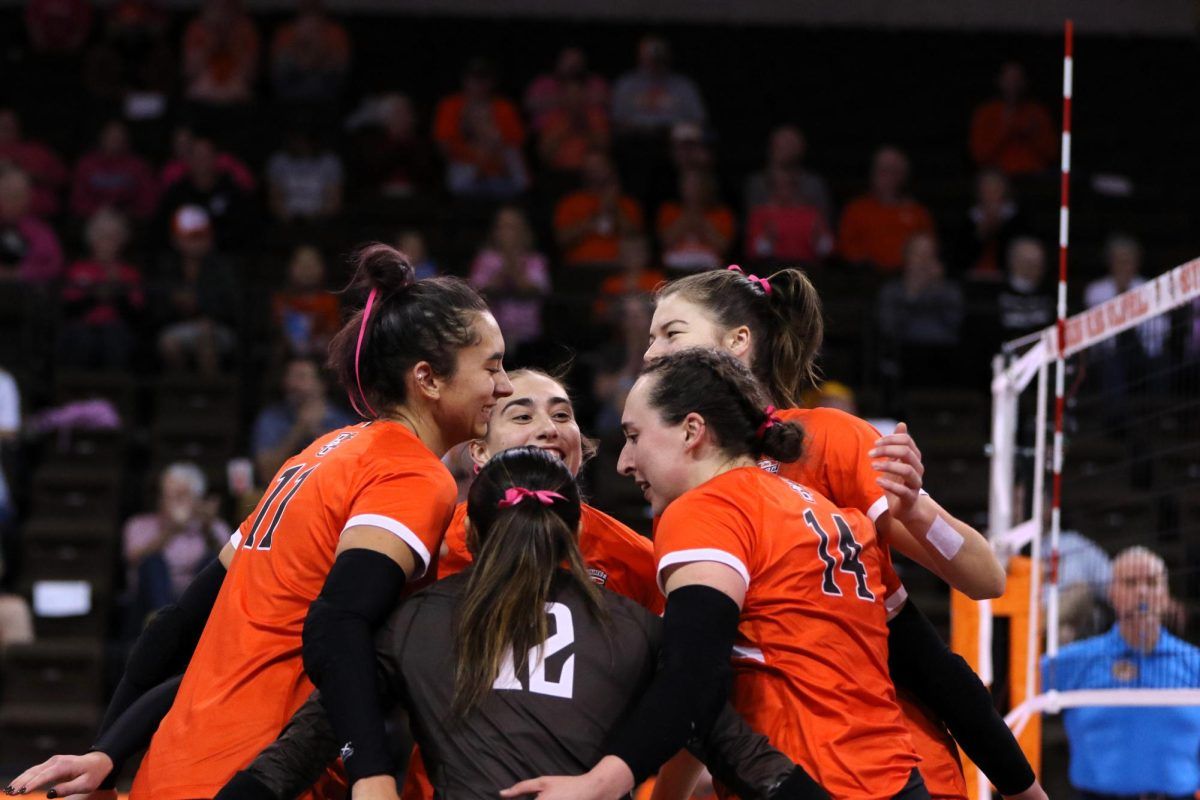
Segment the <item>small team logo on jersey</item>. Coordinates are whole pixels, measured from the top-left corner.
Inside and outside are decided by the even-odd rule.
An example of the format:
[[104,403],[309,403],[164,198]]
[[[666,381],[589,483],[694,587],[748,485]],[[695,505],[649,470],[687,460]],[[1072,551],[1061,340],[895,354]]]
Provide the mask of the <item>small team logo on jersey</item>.
[[588,572],[594,582],[601,586],[605,586],[609,575],[603,570],[596,568],[588,568]]
[[759,468],[771,473],[778,473],[779,469],[779,463],[772,459],[763,459],[758,462]]
[[1116,659],[1112,665],[1112,675],[1115,681],[1126,683],[1135,681],[1139,672],[1137,666],[1133,661],[1126,659]]
[[317,457],[322,457],[326,455],[338,446],[356,435],[354,432],[345,432],[340,434],[320,449],[317,453]]
[[797,493],[804,499],[810,503],[815,502],[813,496],[807,488],[790,480],[785,478],[784,480],[791,489]]

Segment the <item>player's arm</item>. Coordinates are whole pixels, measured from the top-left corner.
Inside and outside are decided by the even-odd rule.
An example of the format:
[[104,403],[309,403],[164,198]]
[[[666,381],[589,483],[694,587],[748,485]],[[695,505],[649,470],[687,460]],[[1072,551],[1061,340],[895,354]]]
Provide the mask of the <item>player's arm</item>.
[[967,663],[949,649],[927,619],[910,600],[889,623],[889,668],[895,684],[910,691],[942,720],[963,750],[980,768],[1004,796],[1036,797],[1039,788],[1032,769],[1007,725],[996,710],[990,693]]

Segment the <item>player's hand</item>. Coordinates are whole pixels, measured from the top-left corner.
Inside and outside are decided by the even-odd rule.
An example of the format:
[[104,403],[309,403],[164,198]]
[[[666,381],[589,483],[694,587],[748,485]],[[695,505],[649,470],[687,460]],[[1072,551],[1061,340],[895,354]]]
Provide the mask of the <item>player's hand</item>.
[[101,783],[112,771],[113,763],[110,757],[103,753],[94,751],[81,756],[67,755],[55,755],[46,761],[27,770],[16,778],[5,787],[5,792],[10,795],[23,794],[42,788],[47,788],[49,796],[63,798],[74,795],[85,795],[95,792]]
[[590,772],[579,776],[545,776],[521,782],[500,792],[500,796],[507,799],[531,795],[539,800],[613,800],[629,793],[634,787],[633,774],[624,761],[614,756],[609,755],[604,757]]
[[868,454],[873,460],[872,467],[881,474],[875,479],[887,495],[889,510],[893,517],[903,522],[911,518],[919,499],[923,481],[924,468],[920,452],[908,431],[906,423],[900,422],[894,432],[877,440],[874,447]]

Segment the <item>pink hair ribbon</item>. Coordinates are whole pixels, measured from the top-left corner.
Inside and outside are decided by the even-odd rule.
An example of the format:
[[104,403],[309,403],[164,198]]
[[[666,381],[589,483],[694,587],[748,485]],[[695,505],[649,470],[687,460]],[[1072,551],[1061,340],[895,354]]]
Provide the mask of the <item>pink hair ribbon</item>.
[[356,382],[359,396],[367,410],[369,414],[363,413],[352,393],[349,397],[352,407],[362,418],[377,418],[378,414],[374,410],[369,403],[362,388],[360,373],[360,356],[367,328],[368,321],[373,305],[378,293],[377,288],[372,288],[368,296],[361,316],[360,327],[356,344],[354,365]]
[[510,487],[505,492],[504,498],[497,503],[499,508],[506,509],[517,505],[527,498],[531,498],[545,506],[551,506],[555,500],[567,500],[561,493],[548,490],[532,490],[521,487]]
[[783,420],[777,414],[777,409],[772,405],[768,405],[764,410],[765,416],[764,420],[757,429],[756,438],[761,439],[767,430],[777,424],[782,424]]
[[757,284],[762,290],[765,295],[771,295],[772,287],[767,278],[762,278],[756,275],[745,273],[739,265],[729,265],[726,270],[732,270],[744,275],[752,284]]

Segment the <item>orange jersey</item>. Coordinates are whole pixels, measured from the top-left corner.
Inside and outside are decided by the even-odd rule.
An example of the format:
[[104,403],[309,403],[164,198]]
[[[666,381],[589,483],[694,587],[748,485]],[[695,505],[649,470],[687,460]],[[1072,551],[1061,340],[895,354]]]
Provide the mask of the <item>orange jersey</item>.
[[812,490],[754,467],[732,469],[683,494],[666,508],[656,532],[655,549],[660,577],[666,568],[689,562],[722,562],[737,571],[748,584],[734,652],[733,703],[753,728],[769,736],[771,743],[807,770],[833,797],[848,800],[889,800],[905,786],[918,761],[900,711],[888,669],[886,612],[880,599],[885,591],[880,572],[881,549],[871,522],[855,509],[840,509]]
[[160,725],[136,777],[131,796],[164,800],[212,797],[236,771],[245,767],[273,740],[314,688],[305,674],[301,661],[302,627],[310,605],[320,593],[334,561],[340,535],[347,528],[364,525],[386,529],[406,542],[426,567],[437,552],[456,499],[456,483],[441,462],[406,427],[394,422],[375,422],[344,428],[323,436],[283,465],[256,509],[232,537],[236,552],[172,708]]
[[[864,420],[837,409],[785,409],[778,414],[785,420],[798,423],[805,429],[804,452],[799,461],[783,465],[768,459],[759,465],[800,484],[811,487],[839,506],[861,510],[874,522],[888,508],[885,493],[876,481],[878,474],[873,468],[868,452],[880,436],[878,431]],[[902,702],[901,706],[916,749],[922,760],[921,770],[931,795],[936,798],[966,798],[965,784],[956,746],[941,724],[919,704]],[[898,610],[907,599],[907,592],[893,567],[889,549],[884,547],[881,568],[885,587],[884,602],[889,615]]]
[[[608,515],[584,503],[581,510],[580,550],[591,576],[596,583],[632,600],[656,614],[662,613],[666,601],[656,583],[654,548],[650,541]],[[442,554],[438,562],[437,577],[441,579],[462,571],[474,560],[466,547],[466,503],[460,503],[445,534]]]

